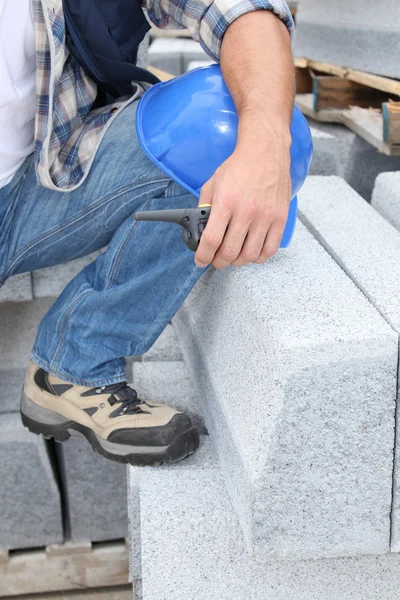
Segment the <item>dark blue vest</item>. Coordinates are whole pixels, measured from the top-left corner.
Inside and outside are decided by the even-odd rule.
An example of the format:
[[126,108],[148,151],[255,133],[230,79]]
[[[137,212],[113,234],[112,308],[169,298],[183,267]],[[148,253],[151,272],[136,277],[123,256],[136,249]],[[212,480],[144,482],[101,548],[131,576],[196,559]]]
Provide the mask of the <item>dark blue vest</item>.
[[63,4],[67,33],[67,45],[71,52],[79,63],[93,80],[97,83],[103,96],[100,103],[109,102],[118,97],[132,94],[132,81],[142,81],[150,83],[156,83],[160,80],[147,70],[136,66],[138,46],[150,28],[142,9],[140,0],[63,0]]

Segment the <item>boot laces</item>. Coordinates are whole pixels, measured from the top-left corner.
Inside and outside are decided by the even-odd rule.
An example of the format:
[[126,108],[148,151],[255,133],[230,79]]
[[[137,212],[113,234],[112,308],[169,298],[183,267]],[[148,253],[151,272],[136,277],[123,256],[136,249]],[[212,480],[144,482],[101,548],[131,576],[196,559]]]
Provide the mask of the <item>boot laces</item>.
[[112,406],[117,403],[121,403],[121,413],[128,414],[132,414],[140,412],[140,405],[144,403],[138,396],[137,392],[126,383],[128,382],[122,382],[117,384],[113,384],[100,388],[102,393],[109,393],[111,394],[108,400],[109,404]]

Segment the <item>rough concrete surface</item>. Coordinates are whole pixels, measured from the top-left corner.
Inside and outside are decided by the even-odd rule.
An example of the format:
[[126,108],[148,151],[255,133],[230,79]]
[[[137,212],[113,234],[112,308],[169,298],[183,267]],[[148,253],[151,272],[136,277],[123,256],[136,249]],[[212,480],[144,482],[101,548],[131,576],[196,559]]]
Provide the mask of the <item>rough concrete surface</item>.
[[48,452],[48,447],[42,437],[32,434],[22,426],[19,414],[0,415],[0,548],[14,549],[39,547],[55,543],[60,543],[63,539],[63,533],[59,490]]
[[82,269],[95,260],[100,252],[95,252],[67,263],[38,270],[32,273],[33,279],[33,293],[35,298],[52,297],[58,297],[66,286]]
[[299,225],[291,246],[266,264],[219,271],[209,270],[196,286],[174,320],[185,357],[199,386],[208,431],[216,446],[231,497],[249,545],[257,556],[291,557],[295,559],[382,553],[388,550],[389,544],[398,336],[377,311],[303,226]]
[[168,324],[151,348],[144,354],[142,356],[142,361],[179,361],[183,360],[182,353],[175,333],[171,324]]
[[13,302],[22,301],[27,301],[32,299],[32,288],[31,273],[21,273],[23,274],[16,275],[7,280],[5,284],[0,289],[0,302],[13,301]]
[[400,66],[397,58],[400,52],[400,3],[396,0],[388,0],[381,5],[372,0],[338,0],[333,3],[329,0],[302,0],[299,4],[296,20],[296,31],[294,39],[294,51],[295,55],[396,78],[400,78]]
[[133,387],[138,391],[139,397],[151,401],[164,403],[189,414],[195,424],[201,431],[205,431],[204,420],[202,417],[202,407],[197,390],[184,361],[148,361],[146,362],[137,362],[133,363]]
[[[344,182],[338,178],[309,178],[299,196],[300,218],[321,242],[328,251],[337,261],[396,332],[400,334],[400,233],[373,208],[366,203]],[[400,441],[396,450],[393,510],[392,549],[400,552]]]
[[141,552],[134,554],[133,559],[136,563],[134,571],[140,580],[138,589],[143,590],[134,600],[359,600],[397,600],[400,583],[400,556],[394,555],[300,561],[278,560],[256,563],[247,553],[242,533],[226,490],[223,477],[209,439],[205,438],[199,451],[183,462],[169,467],[130,469],[130,486],[133,511],[140,504],[141,538],[136,535],[137,529],[132,531],[132,548],[141,543]]
[[42,318],[52,304],[52,300],[45,299],[26,302],[6,302],[0,304],[0,413],[13,412],[18,411],[25,370],[30,358],[30,354],[36,334],[37,328]]
[[399,172],[389,173],[383,173],[378,176],[376,180],[372,196],[372,206],[390,223],[400,231],[400,170]]
[[82,439],[72,438],[57,447],[66,497],[66,507],[68,518],[68,536],[74,542],[87,541],[101,541],[125,538],[128,534],[127,514],[126,465],[110,461],[94,453],[88,442]]
[[[342,125],[329,123],[321,123],[308,118],[313,136],[314,146],[314,156],[310,171],[310,175],[337,175],[343,178],[366,200],[370,201],[376,178],[383,172],[400,171],[400,157],[392,156],[387,156],[378,152],[373,146]],[[327,138],[327,134],[335,139]]]

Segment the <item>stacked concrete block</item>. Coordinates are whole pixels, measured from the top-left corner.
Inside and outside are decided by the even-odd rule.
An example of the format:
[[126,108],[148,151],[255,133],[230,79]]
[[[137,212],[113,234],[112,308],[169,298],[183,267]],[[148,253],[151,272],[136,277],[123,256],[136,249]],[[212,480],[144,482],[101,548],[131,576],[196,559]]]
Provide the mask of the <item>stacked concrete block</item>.
[[197,390],[182,356],[181,350],[175,333],[170,323],[149,351],[142,356],[142,362],[133,362],[132,386],[137,390],[140,397],[146,400],[165,403],[179,410],[183,410],[189,414],[200,431],[205,432],[204,419],[201,413],[201,403],[198,397]]
[[6,281],[6,282],[0,289],[0,303],[10,301],[16,302],[21,301],[28,301],[33,298],[32,291],[31,273],[24,273],[12,277]]
[[[344,178],[363,198],[370,202],[377,175],[384,172],[400,171],[400,157],[392,156],[387,156],[378,152],[373,146],[342,125],[316,122],[310,119],[311,130],[313,135],[314,149],[314,156],[310,174],[315,175],[337,175]],[[326,136],[332,136],[334,140]]]
[[62,292],[65,287],[82,269],[95,260],[99,253],[98,251],[81,258],[71,261],[67,263],[38,270],[32,273],[33,283],[33,294],[35,298],[52,297],[58,297]]
[[37,328],[41,320],[52,304],[52,299],[42,299],[28,302],[10,302],[0,303],[0,330],[1,334],[0,353],[0,414],[18,411],[21,393],[26,367],[30,359],[31,350],[35,339]]
[[[398,335],[400,330],[400,233],[377,212],[367,204],[348,186],[338,178],[309,178],[300,195],[301,219],[359,288],[366,297]],[[400,551],[400,442],[397,435],[392,513],[392,550]]]
[[74,438],[70,439],[57,447],[65,497],[67,537],[75,542],[115,540],[128,537],[127,514],[127,500],[126,465],[110,461],[94,453],[90,445],[86,440]]
[[60,543],[63,539],[63,532],[59,489],[46,443],[43,438],[29,433],[22,425],[18,414],[0,415],[0,548],[12,549],[41,547],[49,544]]
[[188,65],[186,71],[190,71],[195,69],[200,68],[206,67],[211,65],[214,64],[213,61],[209,60],[196,60],[188,63]]
[[249,547],[255,556],[284,557],[295,559],[385,553],[389,548],[394,432],[393,428],[397,377],[398,335],[307,230],[299,225],[291,247],[264,265],[250,265],[240,269],[210,270],[203,276],[174,320],[180,343],[200,392],[208,431],[215,444],[229,491]]
[[341,172],[342,163],[340,159],[340,146],[338,138],[330,133],[311,126],[310,129],[312,136],[314,149],[313,160],[311,165],[310,174],[323,175],[339,175]]
[[372,206],[390,223],[400,231],[400,171],[393,173],[383,173],[378,176],[376,180],[372,196]]
[[396,0],[391,0],[379,3],[373,0],[352,0],[339,0],[333,4],[330,0],[301,0],[296,17],[297,26],[294,42],[295,55],[396,78],[400,78],[400,65],[397,58],[400,52],[400,3]]
[[400,581],[400,557],[396,555],[328,559],[304,561],[275,560],[256,562],[247,553],[244,539],[225,486],[223,475],[209,439],[204,438],[200,450],[182,463],[160,468],[130,469],[130,510],[132,551],[131,574],[134,581],[135,600],[366,600],[398,600]]
[[156,67],[169,73],[175,75],[179,75],[187,71],[189,63],[196,61],[210,60],[209,57],[201,47],[199,43],[192,40],[182,39],[158,38],[150,45],[149,52],[149,65]]

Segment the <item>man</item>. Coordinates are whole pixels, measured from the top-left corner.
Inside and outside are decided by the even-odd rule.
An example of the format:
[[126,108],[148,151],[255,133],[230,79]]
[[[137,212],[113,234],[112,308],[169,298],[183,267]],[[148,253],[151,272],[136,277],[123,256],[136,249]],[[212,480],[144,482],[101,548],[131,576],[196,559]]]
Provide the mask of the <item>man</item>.
[[[239,117],[237,149],[202,189],[200,202],[213,204],[210,218],[195,256],[184,246],[179,229],[164,223],[137,223],[132,216],[136,210],[194,207],[197,200],[165,176],[141,151],[134,127],[137,103],[146,86],[137,81],[129,95],[105,105],[100,101],[93,71],[83,59],[65,20],[68,4],[82,11],[89,5],[69,0],[0,0],[0,285],[13,275],[70,260],[107,246],[107,250],[70,282],[40,325],[27,372],[21,407],[23,422],[33,431],[63,442],[76,430],[86,437],[94,449],[109,459],[141,465],[180,460],[198,447],[198,435],[187,416],[164,405],[142,402],[125,381],[124,356],[140,355],[150,348],[209,264],[219,268],[264,262],[277,251],[287,217],[290,195],[290,125],[294,94],[294,72],[290,48],[291,15],[283,0],[146,0],[147,17],[158,27],[187,27],[211,57],[220,62],[224,78],[233,96]],[[95,23],[86,23],[90,35],[102,40]],[[113,25],[125,17],[116,10],[110,17]],[[120,2],[103,4],[112,12]]]

